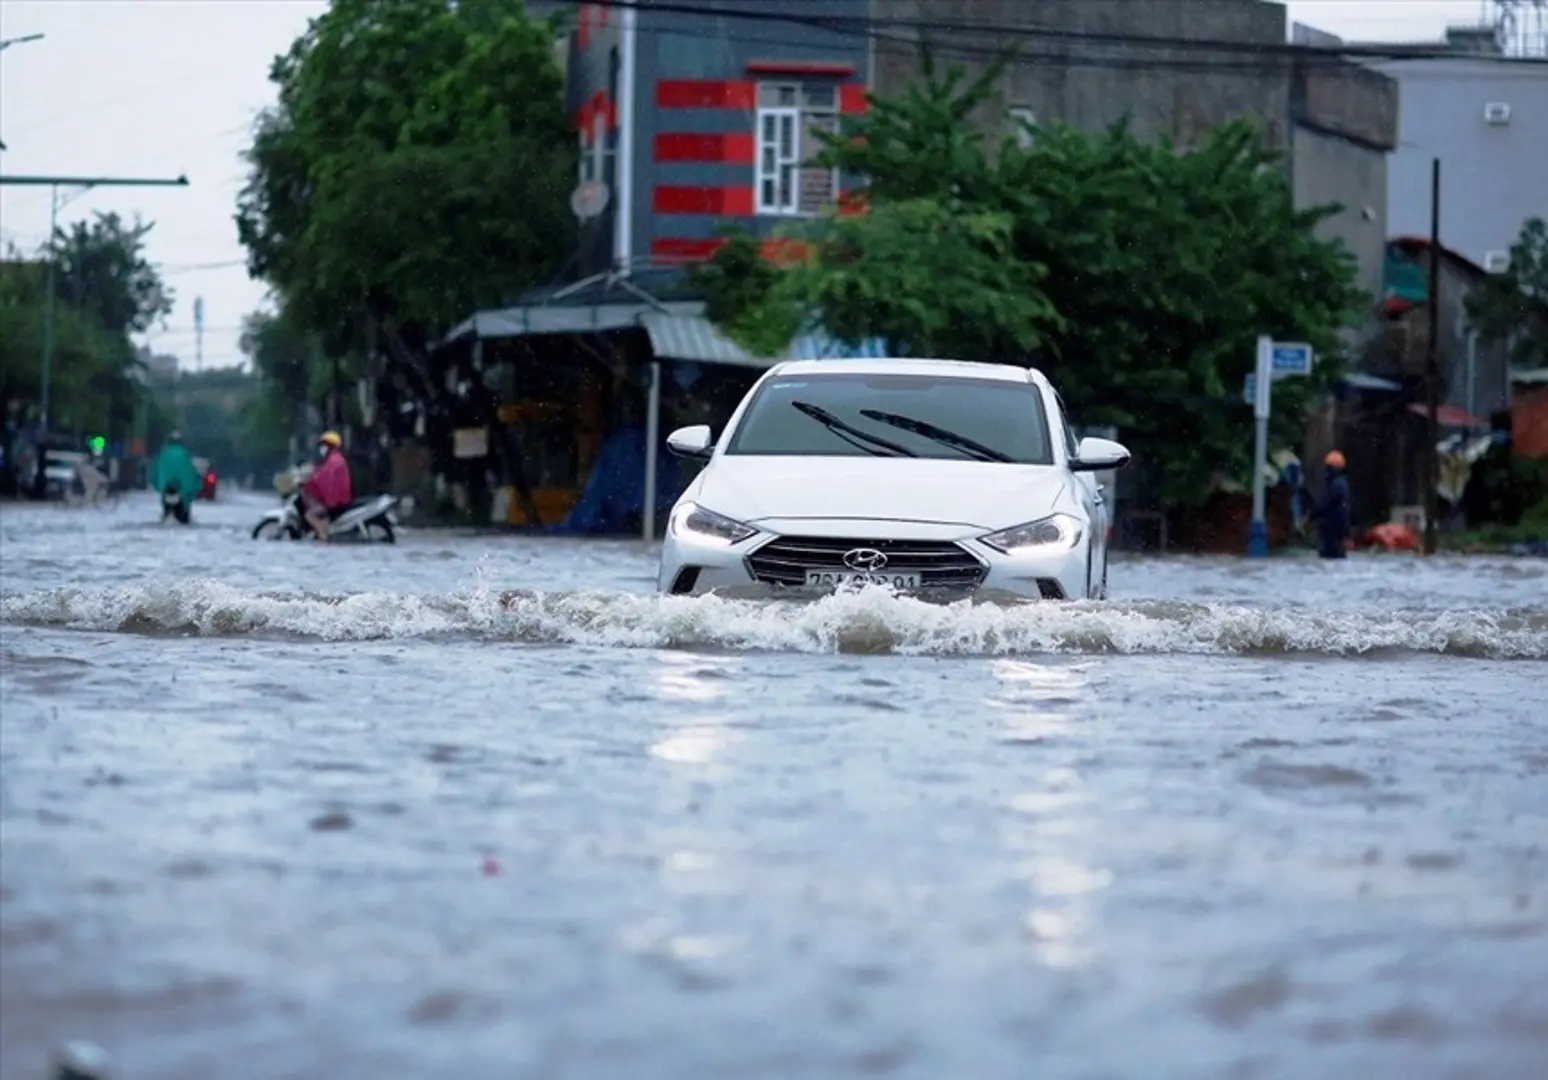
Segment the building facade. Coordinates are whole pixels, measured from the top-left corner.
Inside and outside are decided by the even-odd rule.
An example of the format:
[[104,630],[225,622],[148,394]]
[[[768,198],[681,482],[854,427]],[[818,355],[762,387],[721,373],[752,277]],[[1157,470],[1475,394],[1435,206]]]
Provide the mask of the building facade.
[[[1386,237],[1387,155],[1397,143],[1397,84],[1363,66],[1288,48],[1285,6],[1260,0],[1194,0],[1188,3],[1138,3],[1133,0],[873,0],[874,19],[887,36],[875,47],[874,86],[879,97],[899,93],[919,75],[915,39],[927,35],[941,60],[976,72],[993,62],[1008,45],[1018,49],[997,96],[979,119],[980,127],[1010,132],[1023,119],[1036,123],[1059,121],[1092,133],[1125,118],[1139,138],[1167,138],[1183,150],[1196,145],[1215,127],[1239,117],[1257,121],[1268,145],[1284,153],[1297,206],[1337,204],[1343,209],[1319,226],[1320,235],[1343,242],[1358,259],[1360,286],[1379,297]],[[1301,34],[1301,45],[1327,44]]]
[[[840,201],[855,179],[806,164],[820,147],[816,133],[836,131],[840,115],[864,111],[869,77],[869,39],[863,28],[868,0],[765,0],[753,7],[730,0],[705,0],[712,14],[581,3],[576,6],[567,62],[568,103],[582,151],[575,206],[584,223],[578,274],[700,260],[713,254],[727,225],[739,224],[772,239],[781,223],[813,215]],[[854,26],[836,31],[818,25],[825,18]]]
[[[1140,4],[1125,0],[703,0],[692,14],[642,3],[629,7],[583,3],[575,5],[567,52],[568,104],[582,149],[576,204],[585,224],[576,274],[698,260],[711,255],[732,223],[774,239],[780,225],[840,203],[859,180],[805,164],[820,145],[816,133],[835,130],[840,116],[865,110],[867,89],[885,97],[902,92],[919,77],[918,42],[927,37],[943,62],[979,70],[1012,44],[1021,54],[978,123],[989,130],[1014,130],[1019,120],[1060,120],[1094,132],[1127,115],[1136,134],[1193,146],[1218,124],[1242,116],[1259,120],[1269,144],[1288,153],[1291,182],[1300,205],[1336,202],[1345,208],[1321,229],[1346,243],[1359,260],[1362,286],[1379,296],[1387,225],[1387,153],[1396,144],[1396,84],[1378,72],[1354,64],[1302,63],[1285,54],[1285,8],[1262,0],[1200,0],[1187,4]],[[1279,55],[1199,51],[1176,42],[1233,42],[1281,49]],[[1167,47],[1132,44],[1136,35],[1168,40]]]
[[1402,103],[1398,145],[1388,165],[1389,236],[1430,236],[1432,160],[1441,159],[1440,236],[1444,245],[1492,272],[1502,270],[1524,221],[1533,216],[1548,218],[1548,60],[1502,62],[1499,58],[1461,54],[1451,57],[1372,64],[1400,83]]

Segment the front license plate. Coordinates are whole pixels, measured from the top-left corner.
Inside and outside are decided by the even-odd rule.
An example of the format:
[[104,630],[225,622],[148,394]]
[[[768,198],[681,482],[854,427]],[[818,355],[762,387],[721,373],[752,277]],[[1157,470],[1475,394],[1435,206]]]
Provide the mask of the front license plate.
[[916,589],[920,587],[920,578],[918,573],[871,573],[844,571],[806,571],[806,586],[811,587],[839,587],[871,585],[883,585],[896,589]]

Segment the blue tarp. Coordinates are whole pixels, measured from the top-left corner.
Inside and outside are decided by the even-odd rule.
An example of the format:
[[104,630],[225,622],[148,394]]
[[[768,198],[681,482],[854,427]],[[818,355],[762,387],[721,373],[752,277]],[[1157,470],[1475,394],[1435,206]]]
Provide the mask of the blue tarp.
[[879,338],[871,338],[856,344],[845,343],[822,332],[800,334],[791,343],[787,351],[787,359],[822,359],[852,357],[867,358],[887,358],[889,354],[886,342]]
[[[612,432],[604,442],[579,501],[562,522],[552,528],[560,533],[620,533],[633,531],[643,510],[644,496],[645,438],[642,426]],[[679,473],[678,462],[662,445],[658,454],[656,504],[657,530],[686,485]]]

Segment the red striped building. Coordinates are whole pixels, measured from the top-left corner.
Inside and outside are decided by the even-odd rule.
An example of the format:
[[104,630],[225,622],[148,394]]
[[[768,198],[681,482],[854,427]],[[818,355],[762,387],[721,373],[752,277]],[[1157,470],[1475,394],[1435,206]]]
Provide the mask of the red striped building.
[[[704,259],[719,246],[721,229],[735,222],[770,237],[780,224],[816,216],[858,186],[856,179],[810,164],[820,145],[816,133],[836,130],[842,116],[865,111],[870,59],[866,0],[761,0],[756,6],[731,0],[710,0],[726,14],[716,16],[656,10],[644,0],[627,8],[599,2],[578,4],[569,45],[568,98],[581,146],[581,183],[591,185],[587,209],[602,208],[587,221],[576,271],[583,275],[616,266],[636,268]],[[839,21],[818,27],[817,19]]]

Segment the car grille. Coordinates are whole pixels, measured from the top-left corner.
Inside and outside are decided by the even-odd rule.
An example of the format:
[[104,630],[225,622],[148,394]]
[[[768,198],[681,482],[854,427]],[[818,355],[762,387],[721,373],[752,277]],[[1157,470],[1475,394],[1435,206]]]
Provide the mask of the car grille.
[[765,544],[747,556],[746,561],[751,574],[761,585],[804,586],[807,570],[845,571],[844,554],[856,548],[871,548],[887,554],[886,573],[919,573],[922,587],[971,588],[981,584],[987,568],[960,544],[944,541],[781,536]]

